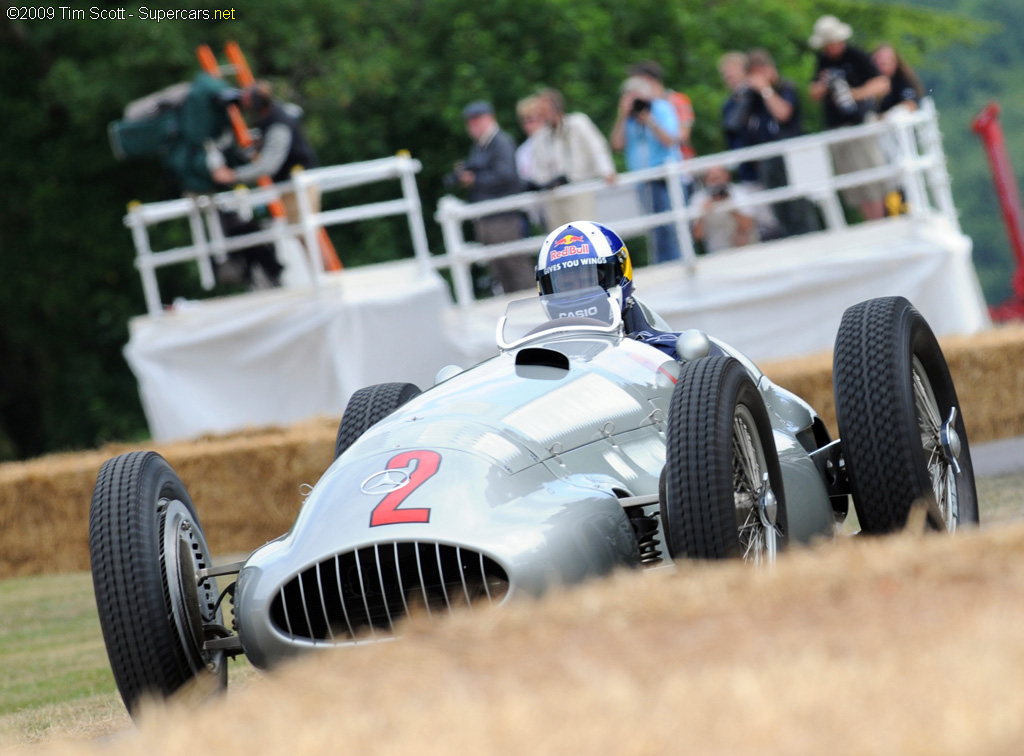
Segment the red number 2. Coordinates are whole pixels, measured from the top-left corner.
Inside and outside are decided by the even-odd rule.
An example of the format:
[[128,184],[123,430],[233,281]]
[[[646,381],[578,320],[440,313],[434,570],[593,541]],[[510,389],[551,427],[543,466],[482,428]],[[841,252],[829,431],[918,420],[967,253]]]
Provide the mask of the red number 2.
[[438,471],[441,457],[437,452],[426,450],[415,450],[401,453],[391,458],[386,466],[389,470],[405,468],[414,461],[416,465],[409,477],[408,483],[402,487],[387,494],[377,505],[371,513],[370,527],[404,523],[429,523],[430,508],[421,508],[399,509],[400,504],[421,485]]

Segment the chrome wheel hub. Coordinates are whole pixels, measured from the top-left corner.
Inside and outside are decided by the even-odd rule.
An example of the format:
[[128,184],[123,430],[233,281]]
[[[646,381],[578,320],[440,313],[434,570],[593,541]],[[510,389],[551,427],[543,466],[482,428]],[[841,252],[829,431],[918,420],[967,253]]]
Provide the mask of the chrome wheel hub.
[[776,558],[779,531],[777,525],[778,501],[770,485],[765,454],[756,432],[756,424],[749,410],[741,405],[736,408],[733,421],[733,490],[740,545],[744,561],[760,564],[773,564]]
[[943,421],[942,414],[926,372],[915,355],[912,368],[912,383],[916,416],[927,469],[932,489],[942,520],[938,525],[950,532],[955,531],[959,522],[958,497],[958,477],[961,471],[958,460],[962,450],[962,442],[955,428],[957,413],[956,407],[951,407],[947,418]]

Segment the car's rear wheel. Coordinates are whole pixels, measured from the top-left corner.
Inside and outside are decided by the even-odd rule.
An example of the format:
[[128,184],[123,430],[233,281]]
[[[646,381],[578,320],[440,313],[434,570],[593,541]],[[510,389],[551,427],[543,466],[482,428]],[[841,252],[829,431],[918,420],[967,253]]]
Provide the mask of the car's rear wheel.
[[838,425],[844,460],[860,525],[863,533],[880,534],[902,529],[916,500],[930,505],[928,521],[933,527],[951,532],[964,525],[977,523],[979,519],[974,473],[962,414],[948,366],[932,331],[921,314],[903,297],[871,299],[846,309],[837,335],[834,356],[834,387]]
[[408,401],[421,393],[420,389],[415,384],[395,382],[374,385],[357,390],[350,398],[340,423],[336,439],[335,460],[354,443],[365,431]]
[[223,629],[216,582],[214,578],[199,579],[198,571],[213,566],[209,549],[186,487],[167,462],[155,452],[131,452],[105,461],[98,476],[91,504],[89,537],[92,574],[99,618],[115,681],[129,712],[133,714],[141,697],[148,695],[167,697],[195,678],[205,678],[218,690],[227,685],[227,665],[223,651],[204,651],[204,643]]
[[786,510],[781,471],[770,421],[762,398],[748,372],[732,357],[714,356],[684,363],[670,405],[663,494],[661,504],[666,540],[673,557],[701,559],[741,558],[756,563],[771,563],[787,539]]

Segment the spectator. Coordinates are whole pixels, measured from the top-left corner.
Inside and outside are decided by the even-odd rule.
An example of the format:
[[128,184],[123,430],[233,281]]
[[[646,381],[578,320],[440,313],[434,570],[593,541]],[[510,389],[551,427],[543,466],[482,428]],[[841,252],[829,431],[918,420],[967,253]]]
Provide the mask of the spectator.
[[[680,161],[678,117],[669,101],[655,97],[656,92],[646,78],[634,76],[627,79],[622,85],[617,117],[610,139],[613,150],[624,151],[627,168],[631,171],[660,166],[666,163]],[[654,228],[651,261],[657,263],[678,259],[680,251],[677,235],[672,223]],[[671,209],[669,190],[665,180],[649,181],[641,187],[640,200],[646,212],[663,212]]]
[[[800,136],[802,132],[799,96],[796,87],[792,82],[780,78],[771,55],[764,49],[754,49],[748,54],[746,79],[748,106],[743,138],[745,144],[753,146]],[[779,230],[762,228],[762,237],[775,236],[783,237],[819,230],[821,226],[815,207],[804,197],[772,205],[774,216],[780,226]],[[760,161],[756,164],[758,184],[766,190],[788,186],[785,162],[781,155]]]
[[[719,74],[729,93],[721,108],[720,117],[722,132],[727,149],[732,150],[746,146],[746,127],[749,104],[749,87],[746,82],[747,54],[736,51],[725,53],[719,60],[718,65]],[[745,184],[757,184],[757,167],[755,163],[748,162],[740,165],[737,171],[738,179]]]
[[[242,107],[255,114],[260,132],[257,157],[248,164],[234,169],[222,166],[212,172],[215,180],[220,184],[253,183],[267,175],[276,183],[288,181],[295,169],[313,168],[318,166],[316,154],[304,135],[297,120],[274,100],[270,83],[259,82],[241,91],[240,103]],[[294,193],[289,192],[282,195],[281,199],[289,224],[299,222],[298,206]],[[307,193],[312,212],[320,212],[320,190],[311,186]]]
[[[878,110],[881,116],[886,117],[891,113],[904,112],[912,112],[918,109],[920,100],[926,93],[923,85],[914,70],[902,60],[891,44],[883,43],[876,48],[872,55],[873,60],[882,74],[888,78],[890,83],[890,90],[880,102]],[[884,203],[887,214],[893,216],[906,213],[908,210],[903,189],[898,180],[894,180],[889,185],[890,191],[886,194]],[[888,162],[893,163],[899,158],[899,147],[894,135],[890,133],[881,137],[881,148]]]
[[[815,77],[809,87],[810,96],[816,101],[823,102],[826,130],[862,123],[874,116],[875,102],[889,92],[889,80],[881,74],[868,54],[847,42],[852,35],[852,27],[827,14],[816,21],[809,44],[817,53],[817,67]],[[835,144],[831,148],[835,172],[839,175],[881,166],[885,162],[876,137],[865,137]],[[859,207],[864,218],[869,220],[884,217],[885,182],[874,182],[841,191],[845,202]]]
[[[228,105],[237,99],[238,93],[221,80],[204,73],[195,79],[182,105],[180,135],[163,159],[176,178],[184,195],[192,197],[217,191],[218,168],[223,166],[227,160],[240,162],[245,158],[233,148],[234,141],[229,130]],[[272,244],[264,243],[240,249],[221,259],[214,258],[215,275],[218,282],[225,284],[244,284],[251,289],[261,289],[280,285],[280,277],[283,270]],[[241,236],[259,232],[262,228],[257,220],[234,211],[217,210],[222,229],[226,236]]]
[[691,100],[685,93],[666,89],[663,83],[663,67],[654,60],[646,60],[635,64],[629,71],[629,76],[641,76],[647,79],[655,89],[655,96],[666,99],[674,107],[679,121],[680,133],[680,146],[682,157],[688,159],[696,156],[696,152],[691,143],[691,134],[693,125],[695,121],[695,115]]
[[[545,126],[546,108],[539,95],[532,95],[519,101],[516,108],[518,121],[522,130],[526,137],[516,150],[516,166],[522,184],[528,189],[536,186],[534,167],[534,153],[537,133]],[[526,210],[524,235],[529,235],[531,225],[545,225],[539,206],[535,205]]]
[[[536,145],[534,153],[534,183],[542,189],[567,183],[602,178],[609,183],[614,182],[616,174],[611,152],[607,141],[588,116],[581,112],[565,113],[564,99],[558,90],[546,89],[540,93],[540,101],[544,103],[547,123],[536,135]],[[549,197],[545,213],[548,230],[577,219],[593,219],[596,214],[594,193],[588,193]]]
[[891,44],[883,43],[876,48],[871,57],[881,73],[890,80],[890,90],[879,103],[878,112],[883,115],[887,113],[895,107],[901,107],[908,111],[916,110],[922,97],[926,94],[925,88],[916,73],[897,53]]
[[712,166],[704,175],[704,187],[695,193],[689,205],[703,214],[693,223],[693,235],[696,240],[703,241],[706,252],[711,253],[724,249],[743,246],[760,241],[760,235],[756,220],[756,213],[749,204],[749,197],[744,187],[731,181],[729,173],[723,166]]
[[[455,171],[459,183],[468,190],[470,203],[512,195],[521,191],[522,187],[516,168],[515,143],[511,136],[501,130],[489,102],[480,100],[469,103],[462,112],[467,132],[474,142],[466,162],[456,165]],[[536,285],[532,255],[526,254],[499,258],[491,261],[491,271],[505,293],[531,288]],[[523,238],[523,222],[521,213],[514,211],[482,217],[475,222],[476,241],[482,244],[495,244]]]
[[516,150],[516,166],[520,180],[527,185],[535,183],[534,174],[534,152],[537,141],[536,135],[545,125],[546,108],[539,95],[532,95],[519,101],[516,108],[517,116],[521,128],[526,137]]

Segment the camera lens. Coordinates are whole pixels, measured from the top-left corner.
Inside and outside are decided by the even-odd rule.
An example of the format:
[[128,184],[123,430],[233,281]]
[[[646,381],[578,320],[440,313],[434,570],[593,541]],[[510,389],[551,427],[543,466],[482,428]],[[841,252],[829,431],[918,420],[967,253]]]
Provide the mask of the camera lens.
[[638,98],[633,101],[632,108],[632,112],[635,114],[643,113],[651,108],[651,101],[644,99]]

